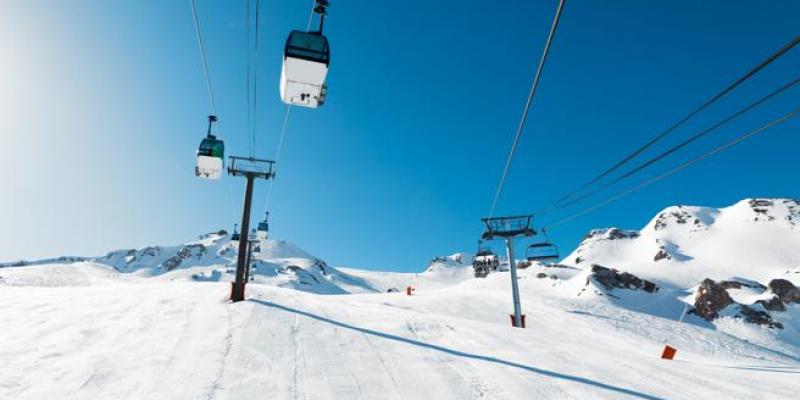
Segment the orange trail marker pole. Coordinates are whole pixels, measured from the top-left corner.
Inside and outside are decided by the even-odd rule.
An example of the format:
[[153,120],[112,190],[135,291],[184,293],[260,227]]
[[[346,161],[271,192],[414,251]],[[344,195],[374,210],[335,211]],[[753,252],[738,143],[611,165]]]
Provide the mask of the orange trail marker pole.
[[[665,343],[665,345],[661,355],[661,359],[668,360],[673,360],[677,352],[676,348],[672,347]],[[687,313],[689,306],[687,303],[677,323],[682,323]]]

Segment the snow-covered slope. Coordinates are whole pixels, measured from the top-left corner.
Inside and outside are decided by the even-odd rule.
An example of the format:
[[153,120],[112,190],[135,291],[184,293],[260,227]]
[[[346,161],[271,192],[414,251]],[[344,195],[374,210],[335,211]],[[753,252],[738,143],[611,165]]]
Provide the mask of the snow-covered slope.
[[[721,331],[763,346],[793,352],[800,346],[800,288],[800,236],[800,201],[788,199],[747,199],[729,207],[720,209],[688,206],[669,207],[661,212],[640,231],[625,230],[617,228],[597,229],[589,232],[577,249],[559,264],[557,291],[567,296],[600,297],[596,300],[643,313],[666,318],[674,318],[688,312],[687,322]],[[651,292],[644,289],[648,284]]]
[[[229,287],[225,282],[164,281],[145,278],[83,287],[0,287],[0,344],[0,398],[17,400],[51,398],[92,399],[374,399],[487,399],[572,398],[613,399],[695,399],[699,398],[796,399],[799,395],[800,354],[752,344],[715,330],[639,313],[606,303],[551,295],[551,279],[537,279],[531,269],[522,272],[520,282],[529,327],[525,330],[509,328],[508,274],[497,274],[438,290],[419,290],[414,297],[392,292],[329,297],[267,285],[249,285],[247,302],[232,304],[225,302]],[[679,348],[679,358],[672,363],[657,359],[665,340]]]
[[787,199],[750,199],[741,201],[730,207],[720,209],[685,206],[669,207],[660,213],[640,231],[627,231],[614,228],[591,231],[575,251],[563,260],[562,264],[579,267],[593,264],[612,265],[646,279],[652,279],[683,288],[692,287],[705,278],[720,280],[736,277],[743,277],[762,282],[781,277],[794,280],[799,285],[800,274],[786,273],[800,265],[800,201]]
[[[797,200],[757,199],[721,209],[688,206],[667,208],[640,231],[605,229],[592,231],[578,248],[557,266],[532,265],[518,272],[527,329],[510,328],[511,299],[509,273],[496,272],[483,279],[472,278],[471,255],[462,253],[436,258],[420,273],[379,272],[333,267],[287,241],[268,241],[257,251],[247,302],[227,303],[236,255],[235,245],[226,234],[209,234],[182,245],[115,251],[101,257],[79,257],[7,264],[0,271],[0,399],[72,398],[159,399],[359,399],[478,399],[576,398],[689,399],[705,398],[792,399],[800,398],[800,289],[800,243]],[[658,359],[665,342],[679,349],[674,362]],[[411,297],[404,294],[406,285],[417,289]]]
[[[234,277],[238,246],[225,232],[202,235],[196,240],[175,246],[149,246],[144,248],[113,251],[101,257],[74,257],[34,261],[28,261],[0,264],[4,284],[19,286],[59,286],[88,285],[105,282],[108,276],[123,279],[138,277],[160,280],[231,281]],[[377,290],[358,277],[347,274],[327,265],[323,260],[313,256],[289,242],[278,240],[267,240],[259,245],[254,257],[251,282],[291,288],[321,294],[339,294],[373,292]]]

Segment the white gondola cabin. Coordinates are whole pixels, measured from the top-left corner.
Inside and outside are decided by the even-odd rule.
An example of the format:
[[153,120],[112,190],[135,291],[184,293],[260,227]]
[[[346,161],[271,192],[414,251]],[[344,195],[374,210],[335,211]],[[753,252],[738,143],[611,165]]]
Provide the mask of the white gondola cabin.
[[215,116],[209,116],[209,126],[207,136],[202,140],[197,153],[197,164],[195,170],[195,175],[201,178],[213,180],[219,180],[222,174],[224,161],[224,143],[221,139],[217,139],[216,136],[211,134],[211,125],[217,120]]
[[315,108],[324,104],[327,92],[326,79],[330,58],[328,39],[320,32],[307,32],[295,30],[291,32],[285,45],[280,84],[281,100],[287,104]]

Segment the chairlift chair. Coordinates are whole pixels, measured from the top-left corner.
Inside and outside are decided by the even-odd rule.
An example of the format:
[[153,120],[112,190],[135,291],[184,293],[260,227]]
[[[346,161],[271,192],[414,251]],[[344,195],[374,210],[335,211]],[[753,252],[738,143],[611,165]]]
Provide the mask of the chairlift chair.
[[269,230],[268,217],[269,219],[269,212],[264,213],[266,214],[265,219],[258,224],[257,229],[258,232],[268,232]]
[[268,239],[269,225],[268,220],[269,216],[269,212],[266,212],[264,220],[258,223],[255,236],[257,240],[262,241]]
[[213,115],[208,117],[209,121],[207,136],[201,142],[197,154],[197,164],[195,170],[195,175],[203,179],[216,180],[221,179],[224,161],[224,142],[211,133],[213,123],[217,121],[217,117]]
[[240,235],[238,231],[238,224],[236,224],[235,223],[233,232],[231,236],[231,241],[239,241],[240,239]]
[[486,248],[480,248],[480,241],[478,251],[473,259],[474,276],[477,278],[485,278],[492,270],[496,270],[499,265],[499,260],[496,254]]
[[330,50],[328,40],[322,33],[328,2],[324,0],[317,0],[314,12],[320,15],[320,22],[319,31],[307,31],[293,30],[289,35],[285,44],[280,83],[280,93],[282,101],[287,104],[315,108],[324,104],[327,93],[326,76],[328,71],[330,59]]
[[560,258],[557,246],[551,242],[545,241],[544,242],[534,243],[529,245],[526,250],[526,257],[529,262],[539,262],[547,264],[557,263],[560,259]]

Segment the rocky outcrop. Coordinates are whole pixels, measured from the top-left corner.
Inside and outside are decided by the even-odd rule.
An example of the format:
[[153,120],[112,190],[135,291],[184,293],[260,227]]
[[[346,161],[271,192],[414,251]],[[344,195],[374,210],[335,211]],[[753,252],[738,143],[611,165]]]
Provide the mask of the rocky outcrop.
[[[666,212],[659,214],[658,218],[654,226],[654,230],[658,231],[663,229],[670,225],[667,222],[671,220],[678,224],[685,224],[694,219],[694,223],[699,225],[700,221],[692,216],[691,214],[686,211],[681,209],[682,210]],[[678,206],[679,210],[683,206]]]
[[719,317],[719,312],[734,303],[727,290],[712,280],[707,278],[698,287],[695,297],[693,313],[700,316],[708,321],[711,321]]
[[747,280],[739,279],[734,280],[728,280],[719,282],[720,286],[725,289],[740,289],[744,287],[761,290],[765,290],[768,288],[763,285],[757,282]]
[[639,231],[628,230],[624,230],[617,228],[609,228],[607,229],[596,229],[592,230],[584,236],[584,240],[592,239],[601,240],[610,240],[631,239],[639,237],[640,235]]
[[769,300],[762,299],[757,301],[756,303],[761,305],[768,311],[776,311],[781,312],[787,310],[784,304],[781,300],[777,295],[773,295]]
[[743,318],[746,322],[760,325],[772,328],[783,329],[783,325],[776,321],[774,321],[770,314],[764,311],[756,310],[753,308],[742,304],[739,308],[739,313],[735,316],[738,318]]
[[[768,311],[786,311],[785,306],[779,295],[775,294],[769,299],[762,299],[751,305],[737,304],[726,290],[731,289],[740,289],[744,286],[764,290],[763,286],[755,282],[746,282],[734,280],[718,282],[706,278],[699,284],[695,297],[694,308],[691,312],[711,322],[720,316],[720,312],[730,306],[736,307],[732,313],[726,314],[736,318],[740,318],[747,322],[775,329],[783,329],[783,325],[779,322],[775,321]],[[784,283],[779,283],[776,285],[787,292],[792,292]],[[757,309],[759,305],[765,310]]]
[[750,199],[748,202],[751,207],[751,208],[768,207],[772,207],[774,204],[774,202],[770,200],[766,199]]
[[800,303],[800,290],[790,281],[783,279],[775,279],[770,281],[767,288],[769,292],[775,294],[782,302],[787,304],[792,303]]
[[657,262],[664,259],[671,259],[671,257],[669,253],[662,247],[661,247],[654,257],[654,262]]
[[653,282],[641,279],[627,272],[621,272],[615,269],[608,268],[595,264],[592,267],[592,272],[588,279],[593,279],[608,290],[619,289],[638,290],[642,290],[649,293],[653,293],[659,290],[659,287]]
[[322,275],[327,275],[328,273],[328,265],[322,260],[318,258],[312,258],[315,267],[317,267],[320,271]]
[[[777,217],[781,217],[792,226],[796,226],[797,222],[800,217],[800,200],[796,199],[750,199],[747,203],[755,215],[753,220],[759,222],[775,221]],[[780,209],[785,208],[785,211]]]
[[169,258],[162,262],[160,267],[165,271],[172,271],[181,265],[183,261],[193,257],[199,259],[206,253],[206,249],[204,245],[200,244],[191,244],[182,247],[177,253],[176,255]]

